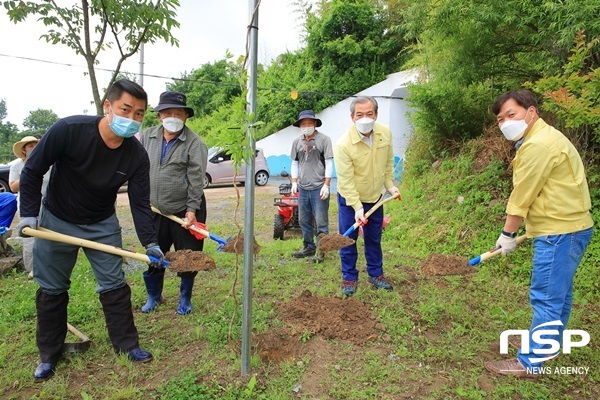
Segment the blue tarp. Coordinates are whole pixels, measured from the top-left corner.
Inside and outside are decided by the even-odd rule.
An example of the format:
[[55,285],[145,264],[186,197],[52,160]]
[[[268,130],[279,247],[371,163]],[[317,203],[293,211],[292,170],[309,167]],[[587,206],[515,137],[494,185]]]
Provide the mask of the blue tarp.
[[12,193],[5,192],[0,194],[0,227],[8,228],[11,224],[15,215],[17,208],[17,196]]

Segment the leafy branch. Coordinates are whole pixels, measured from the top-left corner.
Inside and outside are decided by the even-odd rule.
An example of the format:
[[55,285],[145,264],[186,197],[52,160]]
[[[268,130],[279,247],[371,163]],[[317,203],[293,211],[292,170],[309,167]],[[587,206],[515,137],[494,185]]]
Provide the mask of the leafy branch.
[[179,0],[157,0],[155,4],[150,0],[80,0],[80,3],[67,7],[60,7],[55,0],[48,0],[43,2],[10,0],[2,2],[11,21],[15,23],[25,22],[29,16],[37,16],[39,21],[48,27],[48,32],[40,36],[52,45],[60,44],[65,45],[74,50],[76,54],[84,57],[86,64],[97,114],[103,115],[103,104],[106,99],[106,93],[101,98],[95,69],[100,54],[116,47],[118,54],[118,61],[106,86],[108,89],[117,78],[123,62],[135,54],[142,43],[153,43],[160,39],[175,46],[179,45],[178,41],[171,33],[172,29],[180,26],[176,19],[175,9],[179,6]]

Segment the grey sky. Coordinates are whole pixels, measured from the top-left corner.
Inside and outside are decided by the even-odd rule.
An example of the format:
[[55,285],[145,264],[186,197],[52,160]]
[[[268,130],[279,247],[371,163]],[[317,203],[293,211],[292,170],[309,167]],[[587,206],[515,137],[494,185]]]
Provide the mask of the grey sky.
[[[60,117],[88,112],[94,114],[89,79],[85,76],[84,59],[65,46],[48,44],[39,38],[44,31],[44,26],[33,18],[28,19],[26,23],[12,24],[2,8],[0,12],[0,55],[0,98],[6,100],[8,111],[6,119],[22,128],[23,119],[27,117],[30,111],[40,108],[53,110]],[[160,43],[155,45],[146,45],[144,69],[145,74],[170,77],[180,77],[182,72],[189,72],[205,63],[222,59],[228,49],[236,57],[245,53],[246,28],[249,20],[249,0],[225,0],[211,1],[181,0],[177,18],[182,26],[174,33],[180,42],[179,48]],[[263,63],[288,50],[295,50],[301,46],[302,22],[293,5],[293,0],[262,0],[259,12],[259,62]],[[149,104],[156,104],[169,79],[144,77],[144,86],[149,96]],[[122,70],[134,73],[139,72],[139,57],[135,56],[123,65]],[[105,87],[110,77],[109,72],[98,72],[99,87]],[[116,63],[102,56],[99,67],[109,69],[113,68]],[[70,66],[19,59],[14,56],[46,60],[56,63],[66,63]]]

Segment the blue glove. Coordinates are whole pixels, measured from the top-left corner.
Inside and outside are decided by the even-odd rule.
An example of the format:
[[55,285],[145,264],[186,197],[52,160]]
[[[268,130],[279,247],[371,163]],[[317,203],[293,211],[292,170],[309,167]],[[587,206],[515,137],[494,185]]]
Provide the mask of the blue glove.
[[22,218],[21,218],[19,223],[17,227],[18,236],[23,237],[30,237],[27,235],[23,234],[22,230],[27,227],[29,227],[33,229],[37,229],[38,225],[38,218],[36,217],[24,217]]
[[157,268],[163,268],[164,260],[165,262],[165,257],[159,246],[155,243],[152,243],[146,246],[146,255],[151,259],[150,264],[149,262],[150,267]]

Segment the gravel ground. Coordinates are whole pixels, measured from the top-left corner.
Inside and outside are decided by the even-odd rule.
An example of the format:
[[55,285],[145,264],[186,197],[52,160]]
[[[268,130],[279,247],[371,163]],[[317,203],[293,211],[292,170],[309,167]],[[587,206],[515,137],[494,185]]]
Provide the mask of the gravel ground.
[[[230,201],[234,202],[236,197],[236,192],[233,185],[215,185],[204,190],[209,208],[214,205],[224,201]],[[278,188],[280,184],[288,181],[279,177],[271,177],[266,186],[255,186],[255,194],[273,194],[274,196],[278,195]],[[120,192],[117,197],[117,206],[124,206],[128,205],[128,197],[126,192]],[[245,193],[245,186],[237,186],[241,197],[243,197]]]

